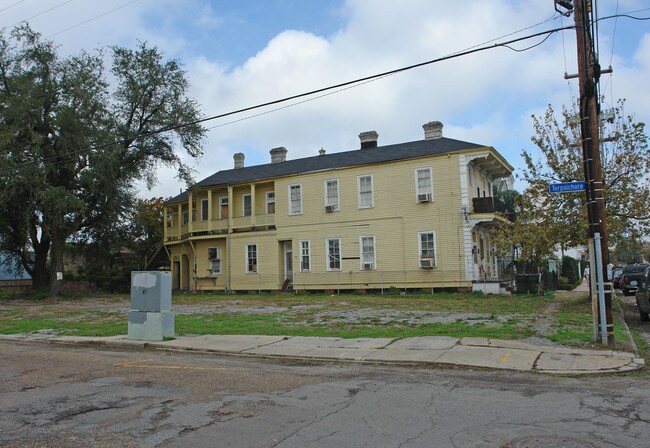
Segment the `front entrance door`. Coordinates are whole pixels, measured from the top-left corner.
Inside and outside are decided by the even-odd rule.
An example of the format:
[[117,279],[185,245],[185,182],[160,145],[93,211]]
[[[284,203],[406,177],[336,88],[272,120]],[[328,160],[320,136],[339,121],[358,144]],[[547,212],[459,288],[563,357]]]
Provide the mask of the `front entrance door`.
[[284,241],[284,276],[285,280],[290,280],[288,281],[293,282],[293,268],[292,245],[292,241]]

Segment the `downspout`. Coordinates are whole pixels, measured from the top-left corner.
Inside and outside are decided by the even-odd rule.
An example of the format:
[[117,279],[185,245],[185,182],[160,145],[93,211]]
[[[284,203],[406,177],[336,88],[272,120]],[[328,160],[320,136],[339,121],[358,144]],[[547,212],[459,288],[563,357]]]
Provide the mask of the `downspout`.
[[228,185],[228,208],[227,231],[227,269],[226,288],[226,292],[229,293],[231,292],[231,229],[232,209],[231,205],[232,201],[232,186]]

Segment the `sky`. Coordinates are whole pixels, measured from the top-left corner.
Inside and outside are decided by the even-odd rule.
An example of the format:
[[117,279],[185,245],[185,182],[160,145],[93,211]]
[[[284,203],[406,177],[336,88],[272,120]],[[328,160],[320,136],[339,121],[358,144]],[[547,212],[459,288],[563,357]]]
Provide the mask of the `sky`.
[[[167,58],[180,60],[190,83],[189,95],[197,100],[205,118],[439,58],[471,48],[494,44],[573,24],[573,18],[555,13],[553,0],[466,0],[461,2],[433,0],[95,0],[0,0],[0,28],[9,28],[26,20],[34,30],[58,44],[62,56],[117,45],[132,48],[144,41],[161,49]],[[575,31],[568,30],[516,43],[435,63],[346,89],[206,122],[209,129],[204,145],[204,156],[198,160],[183,156],[194,169],[197,182],[220,170],[233,168],[233,153],[244,152],[246,166],[270,163],[270,148],[287,147],[287,160],[316,155],[322,147],[329,153],[359,149],[359,132],[374,130],[379,133],[379,146],[423,139],[422,124],[435,120],[443,122],[443,136],[494,147],[514,166],[516,175],[523,168],[522,150],[536,152],[530,138],[534,134],[531,115],[542,115],[550,103],[556,110],[574,103],[578,95],[577,80],[565,80],[564,73],[577,73]],[[604,110],[614,106],[619,98],[626,98],[625,113],[650,124],[650,21],[606,17],[618,14],[650,18],[650,0],[594,0],[600,19],[598,29],[599,60],[602,67],[612,66],[613,73],[600,78]],[[175,178],[173,171],[163,167],[158,170],[159,183],[150,190],[138,184],[141,197],[174,196],[187,187]],[[515,187],[520,190],[526,187],[517,179]]]

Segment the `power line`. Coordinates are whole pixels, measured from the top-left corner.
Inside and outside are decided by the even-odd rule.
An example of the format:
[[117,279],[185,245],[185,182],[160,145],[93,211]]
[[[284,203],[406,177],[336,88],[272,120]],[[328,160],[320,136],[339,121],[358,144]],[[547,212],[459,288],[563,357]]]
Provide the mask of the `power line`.
[[[346,87],[353,86],[418,68],[488,50],[504,47],[512,49],[509,45],[538,37],[550,35],[554,33],[575,28],[573,25],[544,31],[496,44],[470,49],[427,61],[376,74],[294,95],[274,100],[216,115],[203,118],[189,122],[167,127],[118,140],[70,152],[63,157],[70,156],[121,144],[129,140],[133,140],[179,129],[238,114],[303,98]],[[60,155],[42,159],[37,162],[28,162],[1,169],[0,172],[8,171],[37,163],[43,163],[51,161],[64,161]]]
[[27,0],[21,0],[1,9],[0,8],[0,12],[2,12],[11,8]]
[[76,0],[68,0],[48,9],[40,12],[32,16],[18,22],[11,26],[14,27],[22,22],[26,22],[32,19],[40,16],[58,8],[74,1]]
[[102,17],[114,12],[139,1],[140,0],[133,0],[122,5],[115,8],[93,17],[77,24],[67,28],[55,33],[51,34],[46,37],[53,37],[83,25]]
[[[67,157],[115,145],[122,144],[128,140],[133,140],[172,131],[222,118],[315,95],[324,94],[315,98],[309,99],[244,118],[212,127],[215,128],[263,115],[310,101],[371,82],[376,80],[425,66],[496,48],[503,47],[516,51],[524,51],[542,44],[554,33],[571,29],[575,29],[575,24],[544,31],[488,46],[477,46],[445,56],[381,73],[302,93],[216,115],[203,118],[189,122],[167,127],[118,140],[70,152],[63,157]],[[27,162],[4,168],[0,168],[0,172],[6,172],[26,166],[53,161],[65,162],[73,160],[63,158],[60,155],[42,159],[36,162]],[[546,36],[542,41],[523,50],[514,49],[509,45],[542,36]],[[602,20],[618,17],[627,17],[639,20],[650,20],[650,18],[643,18],[633,17],[626,14],[618,14],[597,19]],[[632,13],[649,10],[648,8],[632,12]],[[555,17],[552,17],[541,23],[547,22]],[[516,34],[520,31],[508,34]],[[322,94],[330,91],[334,92]]]

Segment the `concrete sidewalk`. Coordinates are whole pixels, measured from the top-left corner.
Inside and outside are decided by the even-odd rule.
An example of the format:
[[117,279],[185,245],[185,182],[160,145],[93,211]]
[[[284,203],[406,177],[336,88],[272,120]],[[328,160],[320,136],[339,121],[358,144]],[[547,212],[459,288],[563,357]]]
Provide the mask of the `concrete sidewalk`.
[[322,337],[238,335],[217,335],[179,336],[172,340],[158,342],[131,340],[124,336],[102,337],[83,337],[61,336],[34,333],[30,334],[0,336],[0,339],[34,341],[69,344],[86,344],[120,348],[177,350],[232,355],[314,361],[331,361],[440,366],[463,366],[560,374],[618,373],[641,369],[644,365],[644,360],[631,353],[608,350],[587,350],[532,344],[523,342],[482,338],[416,337],[402,339],[382,338],[366,338],[350,339]]

